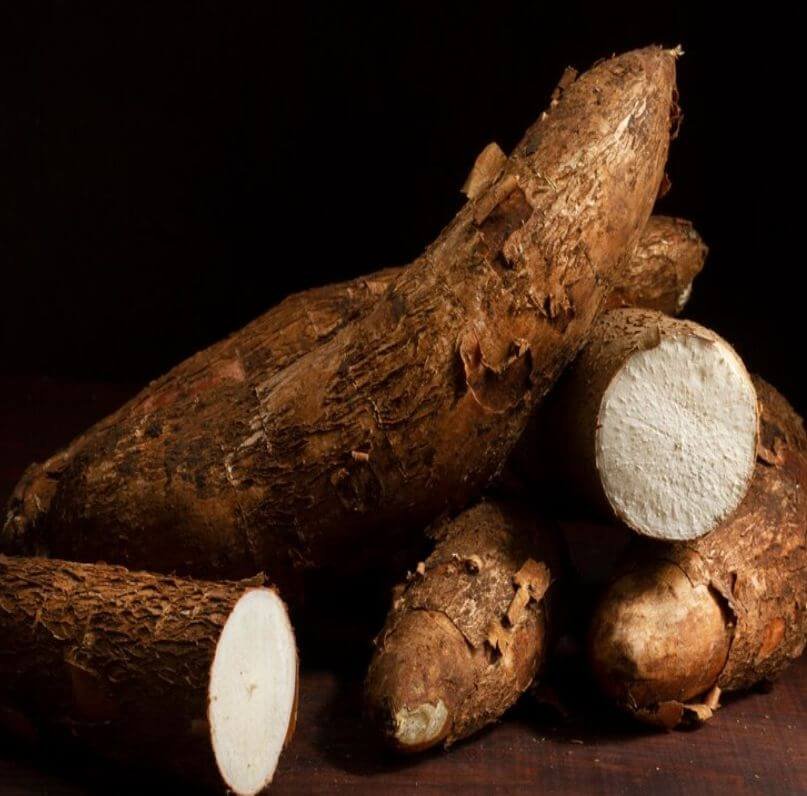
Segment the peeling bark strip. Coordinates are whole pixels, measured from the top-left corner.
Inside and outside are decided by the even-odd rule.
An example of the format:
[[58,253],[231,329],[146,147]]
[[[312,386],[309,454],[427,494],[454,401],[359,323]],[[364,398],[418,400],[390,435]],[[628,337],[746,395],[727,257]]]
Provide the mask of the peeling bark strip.
[[462,209],[420,259],[402,271],[368,312],[334,331],[313,315],[300,325],[300,333],[323,341],[284,368],[281,363],[292,335],[272,336],[283,320],[270,313],[222,343],[188,360],[44,465],[29,471],[12,500],[4,534],[5,548],[42,551],[74,559],[113,559],[131,566],[231,576],[263,569],[279,581],[295,566],[345,565],[400,526],[417,530],[446,508],[467,505],[501,466],[533,408],[575,354],[649,216],[666,161],[673,105],[675,52],[650,47],[607,60],[564,87],[561,97],[530,129],[495,179]]
[[760,378],[754,378],[761,411],[761,436],[755,473],[749,491],[737,511],[713,533],[697,541],[679,545],[645,542],[625,567],[626,573],[609,588],[593,620],[589,658],[604,692],[642,720],[670,728],[685,720],[706,720],[716,708],[720,691],[740,690],[776,676],[803,652],[807,638],[807,438],[802,421],[782,396]]
[[270,783],[283,745],[292,734],[296,710],[297,657],[293,634],[283,603],[271,589],[249,587],[243,583],[191,581],[131,572],[119,567],[69,563],[55,560],[0,557],[0,703],[7,717],[18,717],[18,727],[62,728],[115,759],[157,766],[196,782],[243,794],[257,793]]
[[437,547],[419,569],[420,576],[399,587],[383,630],[376,640],[376,650],[367,677],[366,694],[369,711],[388,743],[402,751],[417,751],[442,743],[447,746],[498,719],[531,683],[545,656],[549,602],[544,597],[558,571],[554,535],[536,521],[534,514],[513,504],[483,502],[436,528]]

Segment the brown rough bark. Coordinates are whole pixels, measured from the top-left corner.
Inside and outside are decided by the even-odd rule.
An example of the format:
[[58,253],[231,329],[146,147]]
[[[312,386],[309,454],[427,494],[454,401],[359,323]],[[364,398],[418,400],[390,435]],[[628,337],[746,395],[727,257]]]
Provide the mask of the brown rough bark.
[[224,342],[188,360],[43,465],[28,472],[14,495],[4,533],[5,549],[37,550],[74,559],[112,559],[134,566],[234,576],[261,568],[280,581],[295,567],[349,564],[401,527],[416,530],[446,509],[466,505],[491,479],[520,435],[531,411],[581,345],[623,261],[647,221],[660,184],[674,114],[674,52],[649,47],[605,61],[559,91],[550,108],[526,134],[498,176],[460,212],[420,259],[404,270],[367,313],[328,336],[327,325],[309,327],[326,341],[280,371],[283,354],[262,318]]
[[590,662],[604,692],[643,721],[670,728],[687,719],[706,720],[717,706],[720,690],[739,690],[772,678],[803,652],[807,638],[807,436],[802,422],[784,398],[762,379],[755,378],[761,413],[761,433],[756,470],[750,489],[737,511],[710,535],[689,544],[643,543],[605,595],[593,620],[590,639]]
[[401,751],[417,751],[442,743],[447,746],[500,718],[532,681],[545,656],[549,610],[546,592],[559,573],[553,530],[536,521],[534,512],[512,503],[483,502],[436,528],[436,548],[394,592],[393,606],[378,637],[366,684],[366,699],[370,715],[387,742]]
[[[21,727],[55,729],[69,733],[113,759],[156,766],[202,785],[223,787],[211,745],[211,730],[208,724],[208,689],[212,662],[224,624],[238,601],[251,587],[243,583],[194,581],[153,575],[100,564],[78,564],[50,559],[0,557],[0,705]],[[286,738],[293,733],[294,714]]]
[[648,222],[642,236],[606,303],[606,308],[635,307],[657,310],[671,316],[678,315],[683,309],[691,293],[693,281],[702,268],[709,250],[689,221],[655,214]]

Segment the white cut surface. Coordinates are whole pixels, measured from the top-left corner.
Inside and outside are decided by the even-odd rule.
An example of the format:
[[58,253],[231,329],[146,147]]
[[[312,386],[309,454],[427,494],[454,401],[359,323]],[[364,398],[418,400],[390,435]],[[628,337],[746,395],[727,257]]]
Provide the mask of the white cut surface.
[[669,540],[695,539],[713,530],[717,523],[734,510],[746,492],[755,463],[757,432],[757,401],[754,387],[739,357],[727,343],[688,333],[667,334],[655,347],[632,354],[608,386],[601,401],[596,443],[596,459],[605,495],[617,515],[632,529],[649,536]]
[[402,707],[395,715],[395,737],[402,746],[416,747],[434,742],[442,736],[448,716],[447,707],[439,698],[436,704],[424,703],[413,709]]
[[229,789],[242,796],[258,793],[270,782],[282,750],[294,709],[297,675],[297,657],[295,639],[285,606],[277,595],[269,589],[252,589],[240,598],[224,625],[211,669],[208,714],[213,750],[221,775]]

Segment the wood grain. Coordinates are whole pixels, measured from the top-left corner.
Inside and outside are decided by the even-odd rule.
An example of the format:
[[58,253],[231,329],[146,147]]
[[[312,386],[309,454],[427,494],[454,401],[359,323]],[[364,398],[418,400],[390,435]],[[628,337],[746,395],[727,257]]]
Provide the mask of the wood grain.
[[[346,640],[329,667],[303,670],[297,734],[280,763],[272,793],[329,793],[482,792],[511,793],[536,790],[547,794],[691,794],[728,793],[807,794],[807,658],[796,663],[768,693],[756,692],[728,698],[712,722],[697,731],[661,733],[638,727],[601,705],[590,695],[583,676],[573,663],[563,667],[557,684],[571,713],[565,716],[528,696],[496,726],[446,752],[403,760],[375,747],[361,713],[360,683],[370,652],[367,642]],[[99,385],[66,385],[28,381],[0,385],[3,444],[0,451],[0,500],[5,498],[27,462],[45,456],[126,397],[127,388]],[[143,794],[168,785],[163,775],[147,771],[123,771],[71,745],[48,749],[28,749],[3,736],[0,740],[0,792],[1,796],[116,794]],[[189,792],[180,783],[175,792]]]

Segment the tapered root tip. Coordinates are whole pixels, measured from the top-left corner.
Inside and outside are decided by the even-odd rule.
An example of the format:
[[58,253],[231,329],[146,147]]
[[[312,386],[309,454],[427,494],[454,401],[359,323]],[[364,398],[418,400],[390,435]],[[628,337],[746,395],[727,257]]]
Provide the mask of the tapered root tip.
[[469,689],[473,671],[468,644],[451,621],[443,613],[418,610],[406,613],[384,640],[370,664],[365,693],[369,712],[388,745],[401,752],[417,752],[450,739],[455,708]]
[[413,750],[426,748],[437,743],[444,737],[448,715],[446,704],[439,698],[435,704],[423,703],[412,709],[402,707],[396,712],[393,722],[393,734],[396,745],[403,750],[409,749]]

